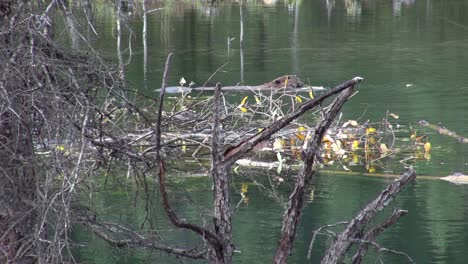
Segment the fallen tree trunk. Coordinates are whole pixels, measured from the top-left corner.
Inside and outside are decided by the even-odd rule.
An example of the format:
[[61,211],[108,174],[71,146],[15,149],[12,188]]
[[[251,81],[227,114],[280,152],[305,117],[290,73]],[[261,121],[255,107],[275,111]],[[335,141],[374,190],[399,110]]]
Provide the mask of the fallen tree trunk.
[[[308,86],[303,83],[297,76],[293,75],[286,75],[277,78],[269,82],[259,85],[245,85],[227,86],[223,86],[223,91],[273,91],[277,90],[294,91],[310,91],[311,89],[315,91],[325,90],[325,88],[321,86]],[[188,93],[192,91],[215,91],[216,87],[195,87],[173,86],[171,87],[166,87],[165,90],[166,93]],[[159,89],[156,91],[160,91],[163,89]]]
[[[347,252],[354,241],[355,242],[363,239],[360,235],[365,227],[384,207],[388,205],[391,201],[399,192],[416,178],[416,171],[411,167],[399,178],[393,182],[374,200],[369,204],[349,223],[345,229],[335,240],[329,248],[321,262],[323,264],[332,264],[339,263]],[[370,237],[373,234],[369,234]]]

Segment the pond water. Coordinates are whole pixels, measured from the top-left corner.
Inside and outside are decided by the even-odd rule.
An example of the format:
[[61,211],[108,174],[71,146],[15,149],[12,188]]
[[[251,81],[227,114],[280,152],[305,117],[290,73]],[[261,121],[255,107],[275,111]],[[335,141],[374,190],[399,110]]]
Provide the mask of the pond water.
[[[220,81],[224,84],[260,84],[286,74],[297,74],[304,81],[313,85],[331,87],[356,75],[366,78],[358,88],[359,93],[348,102],[344,109],[344,118],[355,119],[359,117],[379,122],[388,110],[399,115],[398,123],[406,127],[423,119],[436,124],[440,122],[449,129],[468,138],[468,2],[463,0],[434,1],[430,0],[356,1],[346,0],[274,1],[263,2],[246,2],[242,8],[244,23],[244,43],[242,51],[239,44],[240,7],[236,4],[207,5],[196,3],[172,2],[151,8],[162,7],[166,9],[153,12],[148,16],[148,51],[146,68],[141,35],[142,20],[140,15],[129,15],[126,22],[132,30],[131,60],[126,69],[131,86],[150,96],[156,96],[154,90],[160,87],[165,58],[170,51],[174,53],[170,76],[170,85],[177,85],[181,77],[201,85],[220,67],[228,62],[214,77],[210,83]],[[382,234],[378,241],[387,248],[404,251],[418,263],[466,263],[466,248],[468,244],[468,187],[442,182],[436,178],[458,172],[468,173],[468,146],[429,130],[424,130],[432,144],[431,160],[420,160],[413,163],[419,175],[427,176],[405,189],[390,206],[410,210],[397,224]],[[305,209],[299,228],[290,263],[318,263],[326,247],[324,237],[319,237],[310,261],[306,257],[312,231],[323,225],[349,219],[393,179],[367,177],[337,172],[318,174],[313,183],[314,196]],[[279,234],[283,209],[276,199],[270,197],[246,179],[239,177],[234,180],[234,187],[239,188],[242,183],[248,184],[249,203],[239,206],[234,217],[234,242],[241,253],[235,254],[235,263],[270,263],[273,256]],[[77,250],[78,260],[85,263],[178,263],[186,261],[162,254],[140,250],[113,249],[82,230],[76,229],[73,235],[88,246]],[[206,215],[211,201],[210,179],[193,177],[179,180],[173,186],[174,207],[186,218],[197,221]],[[121,192],[101,192],[95,196],[95,206],[107,212],[102,219],[119,221],[138,227],[145,217],[142,206],[133,207],[133,192],[124,188]],[[94,42],[97,50],[116,61],[115,17],[111,9],[103,7],[97,9],[96,28],[100,35]],[[162,234],[168,239],[187,246],[197,240],[191,234],[182,232],[168,232],[173,229],[162,220],[158,220]],[[381,168],[379,172],[390,169],[398,175],[404,167],[395,160],[390,160],[389,168]],[[406,258],[382,254],[385,263],[406,263]],[[129,29],[124,29],[122,48],[128,48]],[[235,191],[233,197],[234,203],[241,198]],[[235,38],[228,49],[227,38]],[[153,212],[161,213],[161,208],[154,208]],[[128,50],[122,56],[128,60]]]

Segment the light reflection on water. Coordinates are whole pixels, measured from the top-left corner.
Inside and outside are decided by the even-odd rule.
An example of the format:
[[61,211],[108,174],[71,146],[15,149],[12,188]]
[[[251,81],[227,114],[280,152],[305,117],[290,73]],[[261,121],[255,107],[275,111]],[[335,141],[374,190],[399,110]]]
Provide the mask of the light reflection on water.
[[[239,26],[239,7],[234,4],[223,4],[208,8],[183,6],[175,9],[152,13],[149,18],[148,86],[143,81],[143,53],[140,35],[134,36],[132,60],[127,73],[132,85],[150,95],[160,86],[164,60],[168,52],[175,52],[169,83],[174,86],[182,76],[201,85],[216,69],[229,60],[229,64],[216,75],[213,82],[220,81],[226,84],[236,84],[243,78],[247,84],[263,83],[281,75],[292,73],[297,74],[306,82],[315,85],[331,86],[357,75],[365,77],[365,81],[358,87],[359,93],[344,108],[345,118],[356,118],[366,111],[365,118],[378,122],[388,110],[400,115],[399,123],[408,126],[422,119],[435,123],[441,122],[450,129],[468,138],[468,51],[468,2],[460,0],[440,1],[348,1],[329,0],[325,1],[303,1],[289,6],[280,1],[267,7],[248,3],[244,8],[245,25],[244,72],[240,73]],[[438,180],[419,180],[399,195],[391,206],[409,210],[409,214],[381,236],[379,242],[386,247],[407,252],[418,263],[466,263],[464,256],[468,242],[468,186],[455,186]],[[304,263],[312,231],[324,224],[348,219],[380,192],[391,179],[322,174],[314,180],[314,199],[305,210],[290,263]],[[280,218],[283,212],[279,204],[254,187],[249,187],[249,205],[241,205],[234,218],[234,238],[242,253],[235,256],[236,263],[263,263],[271,261],[281,225]],[[468,148],[452,139],[425,130],[433,146],[431,161],[419,160],[414,163],[419,175],[444,176],[457,171],[468,173]],[[127,197],[119,197],[109,194],[105,203],[115,209],[106,217],[122,219],[138,226],[134,211],[121,209],[131,207]],[[105,16],[98,19],[98,25],[104,32],[96,42],[98,48],[113,55],[108,43],[113,43],[111,17]],[[198,191],[191,191],[189,196],[209,206],[210,180],[200,178],[202,185]],[[170,257],[139,252],[126,263],[147,263],[148,259],[164,259],[165,263],[180,263]],[[89,260],[101,255],[110,256],[115,253],[101,243],[94,241],[96,248],[90,250]],[[179,210],[196,220],[200,213],[183,203],[178,203]],[[325,248],[322,237],[315,248],[312,263],[317,263]],[[128,23],[139,30],[142,24],[139,18],[131,17]],[[394,159],[389,166],[397,174],[402,166]],[[404,258],[386,256],[389,263],[404,263]],[[227,37],[236,37],[228,54]],[[191,240],[188,234],[179,235],[179,240]],[[192,183],[181,183],[181,187],[189,187]],[[239,196],[233,196],[235,202]]]

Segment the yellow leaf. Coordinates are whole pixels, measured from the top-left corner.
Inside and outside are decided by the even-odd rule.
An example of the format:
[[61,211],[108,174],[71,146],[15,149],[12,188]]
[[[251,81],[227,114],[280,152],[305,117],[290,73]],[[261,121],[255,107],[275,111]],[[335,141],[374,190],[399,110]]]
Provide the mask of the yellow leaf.
[[369,173],[375,173],[376,171],[376,169],[374,167],[370,166],[368,170]]
[[288,86],[288,82],[289,78],[286,78],[285,83],[284,81],[284,86],[287,87]]
[[376,131],[376,129],[372,127],[368,127],[370,128],[366,128],[366,134],[375,133]]
[[313,92],[312,88],[309,92],[309,96],[312,100],[313,99],[315,98]]
[[182,152],[184,152],[185,153],[187,149],[186,142],[184,141],[182,141],[182,147],[181,148]]
[[244,194],[248,192],[248,185],[246,183],[242,183],[241,189],[241,193],[245,193]]
[[297,138],[303,141],[305,140],[305,137],[303,133],[296,133]]
[[255,100],[256,100],[256,104],[259,104],[260,106],[261,102],[260,99],[256,96],[254,96]]
[[299,126],[297,130],[300,132],[305,132],[307,130],[304,126],[300,126],[300,128]]
[[359,145],[359,141],[358,140],[354,140],[352,145],[352,149],[354,150],[358,149]]
[[240,104],[242,106],[244,106],[248,98],[248,96],[245,96],[242,100]]
[[248,109],[242,106],[240,106],[239,109],[244,113],[245,113],[249,110]]
[[302,103],[302,98],[301,97],[296,95],[295,98],[298,103]]
[[60,145],[55,148],[59,151],[65,151],[65,147]]
[[430,142],[426,142],[424,145],[424,149],[426,153],[430,153],[431,149],[431,143]]
[[394,118],[394,119],[398,119],[399,117],[400,116],[393,113],[388,114]]
[[389,151],[386,145],[387,144],[382,143],[380,146],[380,150],[382,154],[384,154],[388,152]]
[[355,127],[358,126],[358,125],[357,121],[353,120],[349,120],[350,124],[351,125]]

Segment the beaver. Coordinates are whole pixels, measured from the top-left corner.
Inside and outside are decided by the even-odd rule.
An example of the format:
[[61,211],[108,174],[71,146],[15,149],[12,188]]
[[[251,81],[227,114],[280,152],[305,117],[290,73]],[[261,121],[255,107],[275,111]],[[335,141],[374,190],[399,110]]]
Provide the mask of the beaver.
[[295,89],[304,87],[304,83],[295,75],[286,75],[277,78],[273,80],[262,85],[256,86],[253,87],[258,87],[276,89],[287,88],[291,89]]

